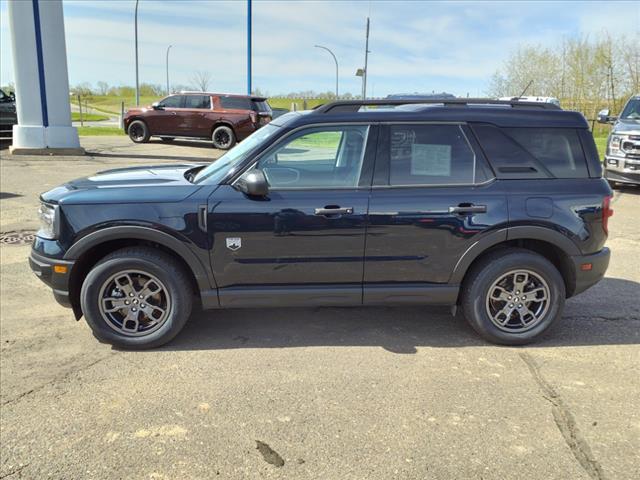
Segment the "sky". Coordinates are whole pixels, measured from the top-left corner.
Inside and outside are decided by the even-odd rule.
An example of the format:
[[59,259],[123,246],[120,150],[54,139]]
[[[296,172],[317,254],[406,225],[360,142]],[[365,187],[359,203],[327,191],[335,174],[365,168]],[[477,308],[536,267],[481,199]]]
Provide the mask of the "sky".
[[[391,93],[444,91],[458,95],[482,96],[486,90],[491,76],[518,45],[531,44],[552,46],[574,35],[599,35],[606,31],[640,37],[640,2],[597,1],[593,2],[518,2],[347,1],[287,1],[253,0],[253,86],[271,95],[307,90],[333,91],[335,87],[335,65],[328,52],[313,47],[317,43],[332,49],[338,59],[340,92],[361,93],[361,79],[354,74],[364,63],[366,17],[371,19],[368,88],[368,96],[384,96]],[[165,85],[165,56],[168,45],[172,45],[169,61],[171,83],[188,85],[195,71],[209,71],[213,78],[211,90],[233,93],[245,93],[247,83],[246,1],[182,0],[140,0],[138,17],[140,82]],[[135,85],[134,0],[63,0],[70,84],[75,85],[86,81],[94,85],[101,80],[113,85]],[[5,85],[14,80],[6,0],[0,0],[0,84]]]

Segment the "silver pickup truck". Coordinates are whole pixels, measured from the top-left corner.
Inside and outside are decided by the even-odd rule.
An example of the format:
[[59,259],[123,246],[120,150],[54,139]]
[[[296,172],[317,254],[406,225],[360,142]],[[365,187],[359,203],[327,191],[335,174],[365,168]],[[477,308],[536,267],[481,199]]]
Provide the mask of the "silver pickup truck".
[[640,93],[629,99],[619,116],[610,116],[609,109],[601,110],[598,114],[598,123],[612,123],[613,127],[608,138],[605,158],[604,173],[613,188],[621,184],[631,184],[640,185]]
[[17,116],[16,111],[15,98],[13,94],[8,94],[1,90],[0,91],[0,141],[4,142],[6,141],[10,141],[12,136],[12,129],[13,125],[17,124]]

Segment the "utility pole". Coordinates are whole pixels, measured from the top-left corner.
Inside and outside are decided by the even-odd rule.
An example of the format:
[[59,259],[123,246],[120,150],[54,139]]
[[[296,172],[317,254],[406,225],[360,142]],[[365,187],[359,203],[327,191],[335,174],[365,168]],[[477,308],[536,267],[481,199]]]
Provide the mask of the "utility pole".
[[138,54],[138,6],[139,0],[136,0],[134,21],[135,25],[135,58],[136,80],[136,106],[139,106],[140,101],[139,86],[139,77]]
[[169,73],[169,52],[172,46],[173,45],[169,45],[166,52],[166,81],[167,95],[171,94],[170,93]]
[[363,74],[362,91],[362,97],[364,101],[366,98],[366,92],[368,69],[368,55],[369,51],[368,48],[369,40],[370,20],[367,16],[366,33],[365,58]]
[[338,82],[339,74],[338,63],[337,59],[333,52],[328,48],[320,45],[314,45],[314,47],[326,50],[330,53],[334,60],[336,69],[336,82],[335,90],[336,94],[336,98],[337,100],[339,95]]
[[252,45],[252,0],[247,0],[247,94],[251,96],[252,88],[252,53],[251,49]]

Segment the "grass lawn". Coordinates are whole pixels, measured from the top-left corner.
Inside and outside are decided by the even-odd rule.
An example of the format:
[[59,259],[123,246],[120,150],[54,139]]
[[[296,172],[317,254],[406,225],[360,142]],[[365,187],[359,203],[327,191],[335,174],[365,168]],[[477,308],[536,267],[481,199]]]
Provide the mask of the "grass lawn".
[[604,161],[604,157],[606,149],[606,144],[608,136],[604,135],[605,136],[594,136],[594,138],[598,151],[601,161]]
[[121,129],[117,127],[90,126],[89,126],[79,127],[77,128],[79,136],[112,136],[125,135],[125,132]]
[[[85,103],[85,98],[88,106],[98,111],[116,115],[120,115],[121,103],[123,101],[125,110],[135,107],[135,96],[128,97],[112,96],[103,96],[98,95],[94,96],[83,97],[83,107]],[[140,106],[146,106],[150,105],[154,102],[159,100],[164,97],[146,96],[140,96]],[[72,103],[77,104],[77,99],[73,98]]]
[[[108,116],[99,114],[88,114],[83,112],[82,116],[82,120],[85,121],[102,121],[107,120],[110,118]],[[71,113],[72,119],[72,121],[79,121],[81,120],[80,113],[78,112],[73,112]]]

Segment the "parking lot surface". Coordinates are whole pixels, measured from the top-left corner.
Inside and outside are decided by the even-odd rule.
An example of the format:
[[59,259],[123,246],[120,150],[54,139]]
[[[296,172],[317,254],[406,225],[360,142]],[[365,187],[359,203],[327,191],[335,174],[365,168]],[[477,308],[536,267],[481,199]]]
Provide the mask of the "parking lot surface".
[[29,245],[18,242],[36,228],[37,194],[72,178],[130,165],[211,161],[221,154],[206,143],[189,143],[133,145],[127,137],[83,138],[88,157],[10,157],[5,150],[0,153],[0,231],[17,233],[1,244],[0,379],[0,478],[193,479],[226,478],[429,479],[635,479],[640,478],[640,310],[637,303],[640,296],[640,188],[616,191],[609,243],[613,259],[605,279],[591,290],[568,301],[562,321],[539,343],[523,348],[498,347],[481,341],[460,316],[453,319],[445,308],[310,308],[197,312],[182,333],[166,347],[146,352],[119,351],[98,343],[83,320],[76,323],[70,311],[55,304],[49,289],[28,270]]

